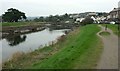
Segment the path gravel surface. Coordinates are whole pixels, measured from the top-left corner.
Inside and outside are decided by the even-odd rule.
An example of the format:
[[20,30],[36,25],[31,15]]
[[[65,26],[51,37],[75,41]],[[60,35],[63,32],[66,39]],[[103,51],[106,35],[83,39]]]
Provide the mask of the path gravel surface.
[[98,26],[101,27],[101,31],[96,34],[102,39],[104,46],[103,44],[104,47],[101,57],[100,61],[98,63],[97,69],[118,69],[118,36],[115,35],[112,31],[113,30],[107,29],[106,31],[110,32],[110,35],[108,36],[103,36],[99,35],[99,33],[105,31],[105,29],[106,28],[100,25]]

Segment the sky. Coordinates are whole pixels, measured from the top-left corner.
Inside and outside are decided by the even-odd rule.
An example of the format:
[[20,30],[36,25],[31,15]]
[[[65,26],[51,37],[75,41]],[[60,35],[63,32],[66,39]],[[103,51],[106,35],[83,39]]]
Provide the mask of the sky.
[[38,16],[42,16],[57,15],[55,14],[61,15],[66,13],[70,14],[71,13],[75,13],[90,12],[109,12],[114,8],[118,7],[118,3],[120,0],[0,0],[0,15],[7,11],[7,9],[12,8],[18,9],[19,10],[25,13],[26,13],[27,18],[28,16],[31,17]]

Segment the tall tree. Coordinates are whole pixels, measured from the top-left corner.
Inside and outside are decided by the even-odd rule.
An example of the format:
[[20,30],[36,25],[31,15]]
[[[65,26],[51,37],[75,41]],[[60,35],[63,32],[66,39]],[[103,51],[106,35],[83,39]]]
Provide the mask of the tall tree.
[[18,20],[25,19],[26,19],[25,13],[22,12],[16,9],[11,8],[6,11],[8,12],[4,12],[6,13],[2,15],[2,17],[3,21],[8,22],[18,22]]

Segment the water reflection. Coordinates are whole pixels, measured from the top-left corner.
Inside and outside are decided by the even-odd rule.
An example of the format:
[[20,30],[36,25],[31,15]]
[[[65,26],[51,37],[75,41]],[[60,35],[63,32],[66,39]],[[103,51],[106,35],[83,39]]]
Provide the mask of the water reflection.
[[56,41],[57,38],[63,35],[65,35],[65,32],[63,32],[70,29],[55,30],[49,31],[49,28],[45,28],[47,29],[38,32],[28,33],[30,34],[19,35],[17,34],[16,36],[12,35],[7,36],[7,37],[2,39],[1,41],[0,39],[0,43],[3,45],[1,46],[2,56],[3,56],[2,59],[3,62],[9,60],[7,59],[11,58],[14,53],[19,52],[26,52],[24,53],[32,51],[39,48],[43,48],[40,46],[43,45],[41,46],[49,45],[49,43],[53,42],[51,41]]
[[16,35],[18,36],[7,37],[6,40],[7,40],[9,45],[11,46],[15,46],[25,41],[26,39],[26,35]]

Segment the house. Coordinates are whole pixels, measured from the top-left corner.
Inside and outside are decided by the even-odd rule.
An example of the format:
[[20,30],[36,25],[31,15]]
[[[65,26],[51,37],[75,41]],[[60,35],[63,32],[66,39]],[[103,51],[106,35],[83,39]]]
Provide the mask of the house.
[[115,19],[116,18],[120,18],[119,15],[120,17],[120,6],[119,8],[115,8],[109,13],[110,17],[110,18]]
[[65,23],[70,23],[70,21],[65,21]]
[[109,14],[109,19],[107,19],[111,22],[120,23],[120,7],[116,8],[114,8]]
[[86,18],[78,18],[77,17],[76,22],[81,22]]
[[80,15],[76,13],[77,14],[70,14],[70,18],[76,19],[76,18],[80,17]]
[[120,0],[118,3],[118,17],[120,21]]
[[94,17],[98,15],[96,12],[90,12],[92,13],[88,13],[87,16],[94,16]]

